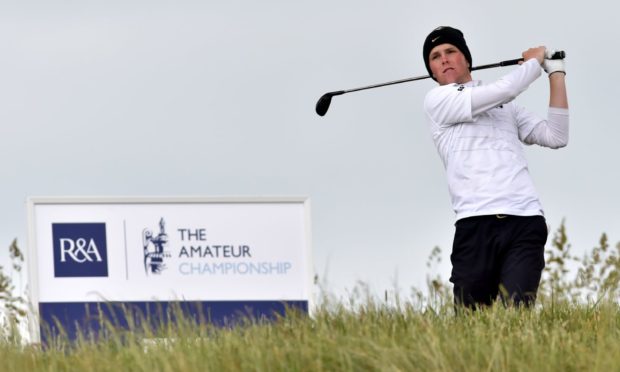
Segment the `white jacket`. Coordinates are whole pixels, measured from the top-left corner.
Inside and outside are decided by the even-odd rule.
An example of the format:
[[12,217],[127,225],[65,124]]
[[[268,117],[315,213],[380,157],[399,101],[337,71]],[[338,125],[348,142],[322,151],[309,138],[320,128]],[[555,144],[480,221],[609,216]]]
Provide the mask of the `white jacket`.
[[543,210],[529,173],[522,144],[535,144],[556,149],[565,146],[568,140],[568,110],[550,107],[547,120],[537,117],[511,101],[541,75],[541,68],[536,59],[530,59],[494,83],[485,86],[476,80],[465,84],[452,84],[436,87],[425,96],[424,107],[434,141],[446,170],[453,208],[457,219],[481,215],[506,214],[523,216],[544,215]]

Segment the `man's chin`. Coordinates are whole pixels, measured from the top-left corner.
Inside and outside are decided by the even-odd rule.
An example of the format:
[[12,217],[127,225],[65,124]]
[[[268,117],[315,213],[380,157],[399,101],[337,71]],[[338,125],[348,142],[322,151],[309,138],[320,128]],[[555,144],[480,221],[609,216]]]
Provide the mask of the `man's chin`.
[[448,85],[457,83],[457,80],[455,79],[446,79],[448,80],[444,80],[440,82],[440,85]]
[[460,84],[464,84],[470,81],[471,81],[471,77],[464,77],[460,79],[456,77],[451,77],[443,79],[440,80],[438,79],[439,84],[441,85]]

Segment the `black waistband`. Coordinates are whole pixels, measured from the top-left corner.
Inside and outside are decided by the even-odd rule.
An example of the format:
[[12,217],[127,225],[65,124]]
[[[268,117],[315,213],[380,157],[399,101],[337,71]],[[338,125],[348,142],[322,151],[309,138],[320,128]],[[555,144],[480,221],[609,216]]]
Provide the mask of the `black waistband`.
[[523,216],[503,214],[495,214],[491,215],[483,215],[467,217],[457,220],[455,224],[456,225],[460,223],[466,223],[470,221],[476,221],[497,220],[520,219],[529,219],[544,218],[544,216],[539,215]]

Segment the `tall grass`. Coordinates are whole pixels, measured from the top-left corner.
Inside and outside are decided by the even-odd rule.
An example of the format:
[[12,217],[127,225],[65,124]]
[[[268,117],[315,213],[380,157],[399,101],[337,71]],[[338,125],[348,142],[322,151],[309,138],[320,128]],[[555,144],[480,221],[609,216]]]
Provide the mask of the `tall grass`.
[[60,340],[45,349],[37,346],[22,347],[7,343],[0,345],[0,358],[4,370],[19,371],[119,371],[335,371],[411,371],[471,371],[504,370],[524,371],[571,370],[613,371],[620,369],[620,310],[616,304],[605,302],[594,305],[563,304],[552,306],[546,303],[536,309],[527,310],[495,306],[471,313],[456,315],[449,306],[421,311],[408,304],[399,307],[387,306],[371,300],[355,309],[343,306],[332,306],[320,309],[311,317],[292,310],[273,322],[248,321],[234,327],[223,328],[196,324],[189,320],[182,320],[174,326],[163,326],[154,333],[145,330],[119,331],[103,341],[83,339],[74,344]]
[[[620,244],[611,248],[604,233],[598,245],[581,258],[573,257],[563,223],[551,239],[547,254],[547,264],[536,307],[529,309],[505,307],[500,303],[474,312],[454,312],[449,286],[439,277],[428,277],[428,295],[416,290],[410,299],[392,299],[372,297],[363,287],[351,293],[361,296],[346,303],[334,302],[326,295],[311,316],[292,309],[272,322],[248,318],[234,326],[218,327],[181,316],[176,323],[161,324],[155,331],[141,323],[132,324],[127,330],[108,326],[107,338],[84,337],[73,343],[61,337],[45,347],[8,341],[0,342],[0,370],[12,371],[316,371],[620,371],[620,350],[619,261]],[[571,262],[580,264],[571,279],[567,265]],[[441,251],[435,248],[428,261],[437,261]]]

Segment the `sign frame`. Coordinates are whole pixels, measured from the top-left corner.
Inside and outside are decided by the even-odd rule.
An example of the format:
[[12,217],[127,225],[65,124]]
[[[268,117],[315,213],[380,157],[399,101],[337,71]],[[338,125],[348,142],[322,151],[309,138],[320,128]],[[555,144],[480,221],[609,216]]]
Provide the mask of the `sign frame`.
[[29,285],[28,298],[32,313],[29,317],[29,327],[31,342],[41,343],[41,320],[39,310],[39,306],[41,298],[39,276],[39,267],[37,227],[37,208],[41,206],[102,205],[121,205],[125,206],[132,205],[237,205],[241,204],[266,205],[296,204],[303,208],[303,242],[304,248],[302,266],[306,273],[303,285],[303,290],[307,295],[306,303],[308,312],[312,312],[313,304],[312,284],[314,279],[312,253],[311,224],[310,199],[305,196],[257,196],[235,197],[225,196],[211,197],[189,196],[136,197],[90,196],[56,196],[42,197],[38,196],[27,198],[28,239],[27,244],[27,255],[28,281]]

